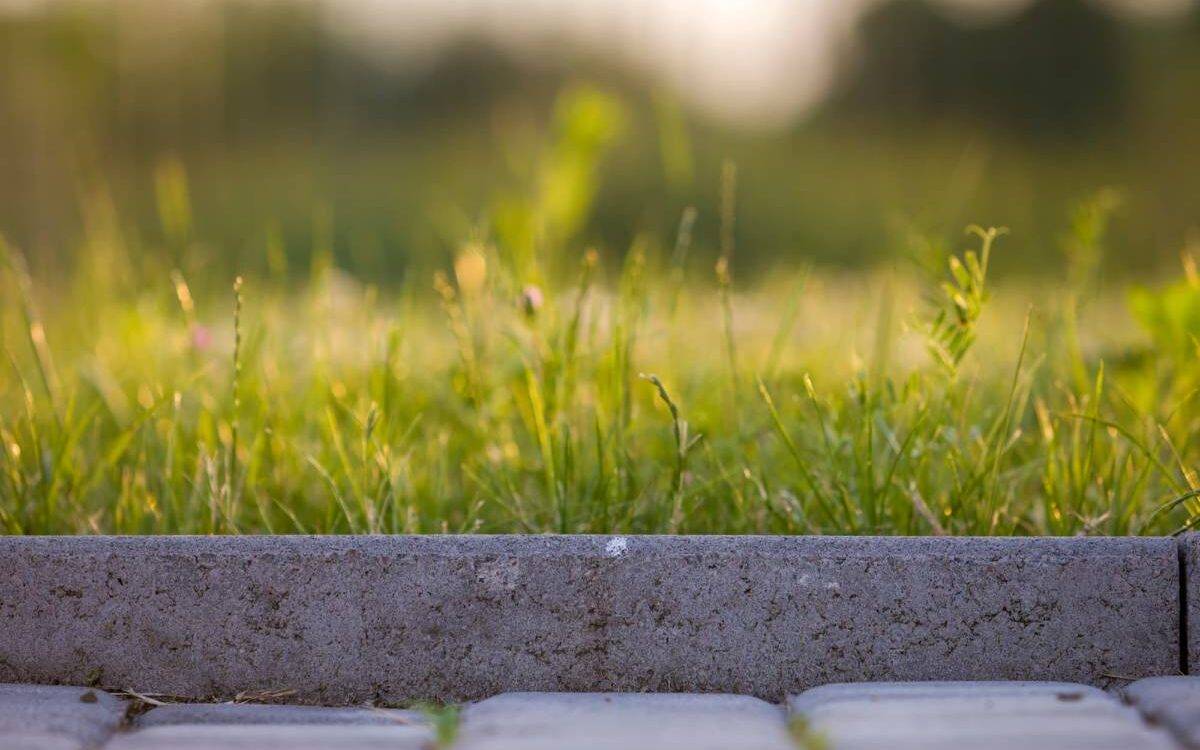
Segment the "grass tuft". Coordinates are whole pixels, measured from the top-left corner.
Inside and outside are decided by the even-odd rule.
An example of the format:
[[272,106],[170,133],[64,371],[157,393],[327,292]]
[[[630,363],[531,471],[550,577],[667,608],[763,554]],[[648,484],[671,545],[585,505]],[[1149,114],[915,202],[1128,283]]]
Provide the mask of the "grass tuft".
[[[706,232],[694,209],[684,209],[673,244],[639,234],[619,261],[610,261],[579,238],[604,140],[569,126],[574,109],[592,113],[598,101],[582,93],[564,112],[563,141],[547,151],[535,200],[504,197],[504,220],[475,232],[439,271],[391,288],[348,277],[334,263],[332,219],[322,214],[308,281],[289,282],[279,233],[268,238],[269,273],[233,286],[204,274],[202,225],[191,212],[180,166],[164,167],[158,183],[163,251],[142,257],[111,215],[82,238],[76,266],[66,277],[34,278],[18,250],[0,242],[0,321],[5,361],[0,371],[0,528],[5,533],[419,533],[442,532],[989,534],[1157,534],[1200,527],[1200,366],[1200,285],[1188,254],[1179,278],[1162,287],[1105,290],[1097,271],[1115,198],[1110,192],[1084,202],[1067,223],[1064,278],[997,283],[989,276],[1003,229],[969,227],[969,248],[938,259],[933,277],[896,270],[843,275],[817,269],[791,270],[736,285],[732,274],[736,172],[723,168],[720,225]],[[189,274],[151,262],[162,254]],[[692,273],[715,259],[716,275]]]

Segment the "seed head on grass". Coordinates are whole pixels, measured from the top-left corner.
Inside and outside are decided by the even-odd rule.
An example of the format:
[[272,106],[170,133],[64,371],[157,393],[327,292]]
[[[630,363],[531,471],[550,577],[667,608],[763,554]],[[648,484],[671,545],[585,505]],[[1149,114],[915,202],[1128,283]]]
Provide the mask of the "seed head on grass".
[[234,339],[232,385],[232,403],[229,417],[230,427],[230,444],[225,464],[226,468],[223,485],[220,490],[224,503],[224,517],[227,525],[233,526],[240,492],[239,456],[239,417],[241,409],[242,354],[243,340],[242,318],[243,304],[243,279],[240,275],[235,278],[233,286],[234,298],[234,315],[233,319]]
[[997,238],[1007,233],[1007,229],[992,227],[986,229],[972,224],[966,232],[979,238],[981,246],[979,251],[967,250],[961,258],[951,255],[948,260],[951,279],[940,284],[943,296],[936,314],[927,325],[927,348],[938,363],[952,376],[956,374],[962,361],[975,342],[978,322],[987,298],[986,280],[992,247]]
[[689,436],[688,422],[682,418],[678,407],[661,381],[656,375],[639,373],[639,378],[646,380],[654,386],[659,396],[670,412],[675,445],[676,459],[671,485],[672,509],[668,527],[672,534],[677,532],[682,522],[683,504],[683,487],[686,470],[688,454],[700,439],[701,435]]
[[15,247],[8,244],[4,237],[0,234],[0,265],[7,266],[17,286],[23,325],[29,345],[34,355],[40,381],[51,403],[56,417],[61,413],[59,404],[61,388],[57,371],[46,336],[46,329],[34,299],[33,282],[24,255]]
[[477,243],[467,245],[454,260],[454,269],[455,279],[462,294],[467,297],[475,297],[483,291],[487,280],[487,264],[485,248]]

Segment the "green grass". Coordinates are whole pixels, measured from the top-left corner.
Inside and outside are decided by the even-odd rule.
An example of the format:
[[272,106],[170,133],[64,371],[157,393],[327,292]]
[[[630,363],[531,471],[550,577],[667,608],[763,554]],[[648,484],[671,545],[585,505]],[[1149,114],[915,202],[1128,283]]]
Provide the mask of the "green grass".
[[[1200,277],[1186,252],[1181,277],[1152,288],[1116,288],[1099,278],[1115,193],[1102,192],[1078,206],[1060,240],[1005,236],[1002,230],[972,226],[951,248],[914,232],[899,241],[911,264],[850,275],[785,267],[752,281],[738,280],[737,172],[730,164],[722,170],[719,217],[683,210],[676,238],[640,235],[617,264],[586,248],[602,156],[622,126],[622,110],[598,92],[584,88],[565,92],[556,111],[555,135],[435,274],[412,269],[403,284],[372,284],[334,267],[329,216],[318,213],[312,248],[285,248],[277,236],[250,250],[208,246],[193,214],[183,165],[167,160],[154,186],[161,226],[132,228],[102,191],[86,191],[84,232],[68,263],[31,274],[19,249],[0,243],[0,529],[7,533],[410,533],[467,532],[978,534],[1160,534],[1200,524],[1200,364]],[[994,289],[988,266],[1017,243],[1053,249],[1044,279],[1012,279]],[[232,258],[246,279],[219,278]],[[311,257],[306,278],[299,278],[296,257]]]
[[619,268],[605,268],[595,253],[559,254],[557,276],[495,242],[468,241],[444,274],[393,292],[357,281],[318,261],[303,285],[265,275],[197,296],[182,273],[132,259],[127,242],[110,233],[90,234],[72,276],[34,283],[18,250],[3,247],[0,318],[6,362],[0,373],[0,526],[6,533],[267,533],[592,532],[938,534],[1142,534],[1175,532],[1200,518],[1196,332],[1200,330],[1200,283],[1188,262],[1182,279],[1160,289],[1101,292],[1091,278],[1111,200],[1102,195],[1073,216],[1066,248],[1073,264],[1070,281],[989,286],[988,264],[1014,238],[976,227],[927,274],[894,271],[841,277],[812,271],[783,272],[744,289],[734,283],[731,227],[713,275],[688,272],[689,217],[669,253],[649,241],[634,247]]

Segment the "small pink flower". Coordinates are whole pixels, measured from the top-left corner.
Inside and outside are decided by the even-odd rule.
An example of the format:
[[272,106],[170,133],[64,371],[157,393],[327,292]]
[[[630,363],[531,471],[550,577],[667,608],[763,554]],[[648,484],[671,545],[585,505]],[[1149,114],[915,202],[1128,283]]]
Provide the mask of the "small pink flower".
[[526,316],[534,317],[544,304],[544,297],[542,292],[538,286],[534,285],[526,285],[523,289],[521,295],[521,304]]
[[199,351],[206,351],[212,344],[212,335],[210,331],[207,327],[200,325],[193,325],[191,329],[191,341],[193,348]]

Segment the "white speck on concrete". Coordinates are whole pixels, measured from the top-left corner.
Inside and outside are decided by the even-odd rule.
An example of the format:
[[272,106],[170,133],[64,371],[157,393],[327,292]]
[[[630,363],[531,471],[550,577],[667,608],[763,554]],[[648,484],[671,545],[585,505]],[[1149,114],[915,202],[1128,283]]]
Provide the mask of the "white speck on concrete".
[[605,545],[605,551],[608,556],[615,558],[620,556],[626,552],[628,547],[628,540],[624,537],[614,537]]
[[516,589],[519,584],[521,576],[521,564],[518,559],[510,558],[490,561],[479,564],[476,573],[477,580],[489,590],[497,593],[502,592],[510,592]]

